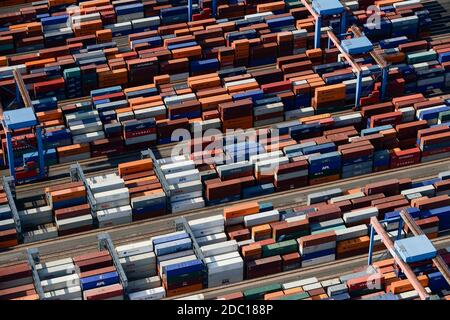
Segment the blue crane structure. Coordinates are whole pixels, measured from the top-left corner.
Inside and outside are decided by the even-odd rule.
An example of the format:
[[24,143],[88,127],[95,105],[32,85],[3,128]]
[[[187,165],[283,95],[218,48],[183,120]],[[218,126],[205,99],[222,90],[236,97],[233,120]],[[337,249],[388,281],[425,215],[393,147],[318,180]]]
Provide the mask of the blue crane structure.
[[[382,77],[380,94],[381,100],[385,100],[387,91],[389,66],[383,58],[373,50],[373,45],[370,41],[360,30],[355,24],[350,29],[352,33],[347,33],[347,8],[338,0],[312,0],[311,3],[307,0],[301,0],[302,4],[306,7],[315,20],[314,48],[321,48],[322,18],[328,16],[339,15],[341,19],[340,34],[336,36],[330,37],[330,30],[327,31],[328,37],[328,48],[330,48],[332,43],[337,47],[351,66],[357,77],[355,105],[357,110],[360,106],[360,100],[362,92],[362,75],[361,68],[356,66],[355,59],[352,63],[349,59],[352,54],[364,54],[368,53],[377,64],[381,70]],[[351,39],[343,39],[351,34],[355,36]],[[343,42],[338,44],[339,39]]]
[[[418,280],[415,274],[408,263],[422,261],[430,259],[444,277],[448,284],[450,284],[450,272],[448,266],[439,254],[430,241],[406,209],[400,211],[398,216],[380,221],[375,217],[370,217],[370,241],[368,259],[368,265],[372,265],[373,257],[373,248],[375,240],[375,232],[380,236],[381,240],[395,261],[412,285],[422,300],[429,300],[430,296],[422,285]],[[398,223],[398,227],[396,241],[393,242],[383,226],[384,223]],[[414,236],[402,239],[402,230],[405,223]]]
[[347,11],[346,9],[339,0],[312,0],[312,4],[309,3],[308,0],[301,0],[301,2],[308,10],[315,20],[314,48],[321,48],[321,37],[322,19],[327,16],[340,15],[341,21],[341,28],[340,26],[341,33],[345,33],[347,26]]
[[[25,182],[44,178],[46,173],[44,159],[44,151],[42,135],[42,129],[32,106],[31,100],[20,73],[16,70],[13,71],[15,82],[17,95],[15,101],[19,106],[23,106],[23,108],[3,111],[3,116],[2,123],[6,137],[7,157],[10,176],[13,177],[16,183]],[[37,153],[38,170],[37,175],[22,178],[16,177],[16,162],[13,141],[13,135],[15,131],[23,129],[31,129],[36,139],[36,146],[27,143],[26,139],[16,143],[28,148],[31,147],[36,150],[32,154],[32,155]],[[23,161],[24,169],[27,170],[27,159],[21,158],[19,162]]]
[[[193,9],[193,0],[188,0],[188,21],[192,21]],[[214,17],[216,16],[217,8],[217,0],[212,0],[212,16]]]

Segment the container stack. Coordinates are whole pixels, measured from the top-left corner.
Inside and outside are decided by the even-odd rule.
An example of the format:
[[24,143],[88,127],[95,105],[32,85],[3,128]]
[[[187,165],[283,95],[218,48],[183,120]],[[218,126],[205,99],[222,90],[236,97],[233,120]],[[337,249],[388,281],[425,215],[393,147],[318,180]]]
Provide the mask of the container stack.
[[125,145],[129,147],[134,148],[145,145],[150,145],[156,142],[157,138],[156,131],[156,122],[154,118],[148,118],[139,120],[136,119],[123,122],[123,134],[125,141]]
[[[64,115],[68,127],[71,133],[74,144],[86,144],[96,140],[105,138],[105,136],[102,123],[99,117],[98,111],[92,110],[94,111],[82,112],[77,112]],[[85,155],[80,153],[80,157],[76,160],[82,160],[81,156]]]
[[374,148],[372,144],[368,141],[366,142],[345,144],[338,147],[338,151],[341,153],[341,157],[342,165],[341,175],[343,179],[348,178],[354,176],[368,174],[372,172],[373,166],[373,160]]
[[450,135],[450,128],[446,126],[441,126],[433,130],[431,129],[423,129],[418,131],[417,138],[417,142],[422,153],[421,161],[423,162],[436,160],[437,159],[446,158],[450,151],[449,150],[450,145],[448,144],[447,139]]
[[0,248],[6,248],[16,246],[18,243],[18,236],[15,223],[13,217],[11,209],[5,191],[1,187],[0,194]]
[[105,250],[106,251],[98,251],[85,254],[79,256],[73,257],[73,261],[77,268],[80,279],[80,283],[83,295],[83,300],[124,300],[124,295],[123,288],[120,282],[119,276],[109,252]]
[[337,151],[333,151],[320,154],[312,154],[308,157],[309,167],[309,181],[310,185],[311,185],[339,180],[340,176],[341,160],[341,153]]
[[80,284],[80,278],[77,273],[77,269],[71,257],[58,260],[52,261],[36,265],[36,269],[44,292],[45,299],[52,300],[82,300],[82,290]]
[[153,170],[153,163],[151,159],[145,159],[130,162],[122,163],[118,167],[119,176],[124,180],[124,184],[130,195],[130,200],[132,211],[132,217],[133,221],[142,220],[167,214],[167,197],[158,179]]
[[323,263],[333,261],[335,260],[336,244],[336,235],[335,231],[329,231],[301,237],[298,239],[299,249],[302,259],[302,267],[305,267]]
[[99,228],[130,223],[132,222],[132,209],[130,205],[130,199],[129,190],[125,185],[125,181],[116,173],[92,177],[86,179],[92,198],[89,202],[96,204],[92,211],[92,215],[98,222]]
[[[220,118],[222,122],[222,132],[233,129],[247,129],[253,127],[253,104],[251,99],[244,99],[241,100],[219,104],[219,108]],[[231,81],[229,84],[231,85]]]
[[238,283],[244,279],[244,263],[239,253],[236,240],[232,239],[227,241],[227,237],[225,233],[225,224],[223,215],[217,215],[206,218],[188,221],[189,225],[204,257],[204,262],[206,266],[207,274],[207,284],[208,288],[234,283]]
[[128,291],[130,300],[157,300],[165,297],[165,290],[162,286],[161,279],[157,274],[156,261],[156,257],[153,251],[152,241],[149,240],[116,247],[117,253],[128,280],[128,284],[127,291]]
[[315,92],[314,96],[312,100],[312,106],[316,111],[316,113],[321,114],[319,113],[336,112],[341,111],[345,105],[346,93],[346,88],[345,84],[337,84],[335,85],[325,86],[317,88]]
[[25,262],[23,262],[0,268],[0,299],[5,300],[39,300],[39,297],[35,289],[33,280],[31,267]]
[[65,82],[66,84],[66,98],[70,99],[75,98],[78,96],[82,89],[81,75],[81,71],[79,67],[75,67],[77,68],[65,69],[63,73]]
[[168,297],[196,291],[203,289],[203,280],[204,266],[201,260],[198,259],[192,249],[192,241],[187,232],[183,231],[152,237],[153,246],[157,259],[158,273],[162,280],[163,285],[166,291],[166,296]]
[[22,210],[18,212],[20,221],[21,221],[23,238],[24,243],[50,239],[58,237],[58,232],[57,228],[54,223],[53,211],[50,206],[44,206]]
[[48,206],[52,208],[59,236],[71,234],[91,230],[93,227],[93,220],[89,205],[87,204],[86,189],[81,182],[73,182],[68,184],[52,186],[45,189],[45,192]]
[[167,184],[168,192],[170,196],[168,200],[171,212],[174,213],[186,210],[191,210],[201,208],[205,206],[205,202],[202,194],[202,184],[199,170],[195,167],[195,163],[186,156],[180,156],[178,157],[171,157],[158,159],[158,164],[164,176],[163,178]]

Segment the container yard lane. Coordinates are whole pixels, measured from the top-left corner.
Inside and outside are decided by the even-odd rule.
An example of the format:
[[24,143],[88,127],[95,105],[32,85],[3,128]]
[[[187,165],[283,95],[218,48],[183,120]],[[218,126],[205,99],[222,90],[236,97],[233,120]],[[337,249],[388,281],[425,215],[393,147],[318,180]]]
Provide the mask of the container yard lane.
[[[22,260],[25,256],[26,248],[32,247],[38,248],[42,256],[62,256],[69,252],[78,251],[82,251],[96,246],[97,238],[97,234],[105,231],[109,233],[114,242],[129,242],[135,239],[143,238],[169,230],[175,230],[175,218],[171,217],[166,218],[162,217],[148,221],[141,222],[119,227],[104,228],[91,232],[70,237],[63,237],[49,241],[38,242],[27,245],[20,245],[16,248],[8,250],[9,252],[0,255],[0,264],[9,264],[14,261]],[[423,164],[414,168],[400,168],[397,170],[381,174],[373,174],[361,177],[342,180],[332,186],[344,189],[349,189],[361,186],[368,183],[396,178],[398,179],[405,178],[417,179],[436,176],[440,172],[450,170],[450,160],[437,163],[433,163]],[[273,196],[259,197],[254,199],[257,201],[264,200],[268,200],[272,202],[275,208],[282,208],[293,204],[306,203],[306,196],[310,193],[324,191],[330,188],[329,185],[320,186],[286,192]],[[231,204],[221,205],[205,210],[201,209],[188,212],[183,215],[189,219],[196,219],[221,214],[224,208]]]

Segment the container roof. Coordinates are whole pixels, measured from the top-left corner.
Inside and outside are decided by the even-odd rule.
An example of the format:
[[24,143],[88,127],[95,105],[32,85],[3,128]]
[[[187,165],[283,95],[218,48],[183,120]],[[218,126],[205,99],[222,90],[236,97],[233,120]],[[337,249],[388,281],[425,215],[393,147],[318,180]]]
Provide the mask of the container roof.
[[352,54],[360,54],[369,52],[373,50],[373,45],[371,41],[365,36],[360,36],[362,37],[356,38],[346,39],[341,41],[341,45],[342,47],[347,53]]
[[330,15],[342,13],[345,10],[343,5],[341,4],[339,0],[313,0],[312,5],[313,9],[320,15]]
[[395,241],[395,248],[402,260],[408,263],[414,262],[421,261],[434,258],[437,252],[435,248],[431,242],[426,235],[422,235],[418,236],[412,237],[402,239]]
[[20,109],[4,111],[3,115],[5,124],[8,128],[12,130],[30,127],[38,124],[36,116],[32,108],[22,108]]

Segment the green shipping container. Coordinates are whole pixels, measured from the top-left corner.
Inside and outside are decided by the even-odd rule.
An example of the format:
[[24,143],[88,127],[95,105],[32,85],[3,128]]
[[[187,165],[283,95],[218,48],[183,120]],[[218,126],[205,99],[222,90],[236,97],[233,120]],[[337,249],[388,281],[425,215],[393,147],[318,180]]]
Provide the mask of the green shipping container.
[[266,293],[269,293],[282,290],[282,288],[280,284],[272,284],[266,286],[249,289],[244,291],[243,293],[244,299],[249,300],[255,300],[263,298]]
[[303,236],[310,235],[309,230],[300,230],[298,231],[286,234],[283,234],[279,235],[275,240],[278,242],[282,237],[282,241],[290,240],[294,239],[295,240]]
[[298,244],[296,240],[286,240],[288,241],[283,241],[268,245],[263,246],[262,249],[262,257],[268,257],[278,255],[282,255],[290,253],[297,252],[298,250]]
[[309,297],[309,294],[306,292],[301,292],[303,293],[299,293],[285,296],[278,297],[273,300],[300,300],[305,299]]
[[430,50],[428,51],[420,52],[407,54],[407,55],[406,59],[408,64],[415,64],[429,61],[436,60],[437,56],[436,52],[434,50]]
[[443,123],[448,122],[450,121],[450,111],[443,111],[445,112],[440,112],[438,117],[439,121],[439,123]]

